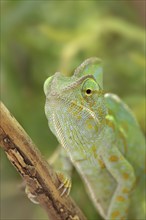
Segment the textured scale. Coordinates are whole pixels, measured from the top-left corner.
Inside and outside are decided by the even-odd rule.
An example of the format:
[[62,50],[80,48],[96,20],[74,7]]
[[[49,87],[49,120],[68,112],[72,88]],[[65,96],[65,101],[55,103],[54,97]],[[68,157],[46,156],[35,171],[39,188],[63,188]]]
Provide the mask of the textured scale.
[[98,211],[104,219],[121,220],[127,219],[144,220],[146,217],[145,208],[146,204],[145,197],[145,140],[143,135],[135,118],[129,109],[116,95],[110,94],[104,94],[102,82],[103,73],[100,60],[96,58],[89,58],[75,70],[73,77],[66,77],[57,72],[54,76],[48,78],[45,82],[44,87],[46,98],[45,112],[48,119],[49,126],[52,131],[62,146],[65,152],[66,167],[61,170],[66,170],[66,173],[70,171],[70,164],[66,160],[67,156],[79,173],[88,189],[89,195]]

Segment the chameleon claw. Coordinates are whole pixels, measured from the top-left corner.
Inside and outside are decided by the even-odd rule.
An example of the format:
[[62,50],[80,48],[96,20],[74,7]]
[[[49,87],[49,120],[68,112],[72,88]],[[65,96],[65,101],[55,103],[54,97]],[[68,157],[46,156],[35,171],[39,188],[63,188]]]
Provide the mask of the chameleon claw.
[[38,200],[37,202],[37,197],[29,191],[28,185],[27,187],[26,185],[25,192],[26,193],[28,198],[29,198],[29,200],[35,204],[39,204]]
[[64,183],[61,183],[57,189],[60,190],[64,185]]
[[57,189],[59,190],[62,189],[62,191],[60,195],[61,197],[65,195],[67,197],[69,195],[71,187],[71,182],[70,178],[66,177],[63,173],[57,172],[57,176],[59,180],[61,183]]
[[60,195],[62,198],[63,194],[64,196],[67,190],[67,188],[64,188]]

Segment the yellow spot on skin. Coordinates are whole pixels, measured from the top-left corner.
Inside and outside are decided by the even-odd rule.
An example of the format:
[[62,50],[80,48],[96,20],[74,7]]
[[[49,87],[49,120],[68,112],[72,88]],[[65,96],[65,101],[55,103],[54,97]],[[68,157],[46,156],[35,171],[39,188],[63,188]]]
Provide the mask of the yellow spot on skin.
[[97,112],[98,110],[98,115],[101,119],[103,117],[104,113],[102,108],[100,107],[99,106]]
[[99,158],[98,160],[99,164],[102,169],[105,168],[105,165],[102,159]]
[[69,107],[68,110],[70,112],[71,112],[75,109],[73,108],[76,108],[76,105],[72,102],[71,102]]
[[80,120],[82,119],[81,115],[77,115],[77,119]]
[[112,162],[116,162],[120,159],[115,155],[111,155],[113,156],[110,156],[109,160]]
[[115,130],[115,125],[113,121],[107,118],[106,119],[106,124],[114,130]]
[[118,211],[114,211],[111,216],[112,216],[112,218],[118,217],[120,214],[120,212]]
[[129,174],[127,173],[123,173],[123,177],[125,180],[129,179]]
[[87,127],[88,129],[92,129],[93,127],[91,123],[87,122]]
[[78,110],[80,113],[83,109],[83,106],[79,105],[81,106],[78,106]]
[[122,202],[126,200],[125,199],[123,196],[119,196],[115,199],[118,199],[116,200]]
[[125,193],[129,193],[129,190],[126,188],[124,188],[122,192]]

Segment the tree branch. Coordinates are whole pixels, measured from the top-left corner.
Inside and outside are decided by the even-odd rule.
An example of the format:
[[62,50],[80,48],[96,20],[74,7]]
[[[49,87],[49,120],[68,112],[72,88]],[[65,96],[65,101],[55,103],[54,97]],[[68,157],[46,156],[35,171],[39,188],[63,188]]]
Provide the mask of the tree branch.
[[86,220],[85,216],[82,213],[70,197],[60,197],[60,193],[57,189],[59,185],[59,181],[55,173],[47,162],[42,157],[40,153],[30,138],[23,129],[20,125],[3,104],[4,103],[0,103],[0,113],[1,111],[0,117],[1,121],[0,128],[0,145],[4,150],[7,156],[10,161],[15,167],[22,177],[28,186],[31,193],[35,195],[37,200],[40,204],[46,211],[48,215],[51,220]]

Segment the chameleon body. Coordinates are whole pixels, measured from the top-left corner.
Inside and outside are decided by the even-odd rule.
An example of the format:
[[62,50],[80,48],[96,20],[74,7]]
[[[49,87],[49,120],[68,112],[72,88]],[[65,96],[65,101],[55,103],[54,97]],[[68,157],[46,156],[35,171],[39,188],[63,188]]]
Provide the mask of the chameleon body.
[[[71,77],[66,77],[58,73],[49,78],[45,81],[44,88],[46,99],[45,112],[48,119],[49,126],[51,130],[58,139],[64,150],[66,155],[77,170],[81,176],[88,190],[90,196],[95,206],[102,217],[107,220],[122,220],[126,219],[131,220],[143,220],[146,218],[145,207],[146,203],[145,198],[145,139],[135,118],[129,108],[115,94],[104,94],[103,90],[102,79],[103,75],[101,61],[96,58],[89,58],[79,66]],[[64,165],[64,170],[69,171],[70,164],[66,162],[66,168]]]

